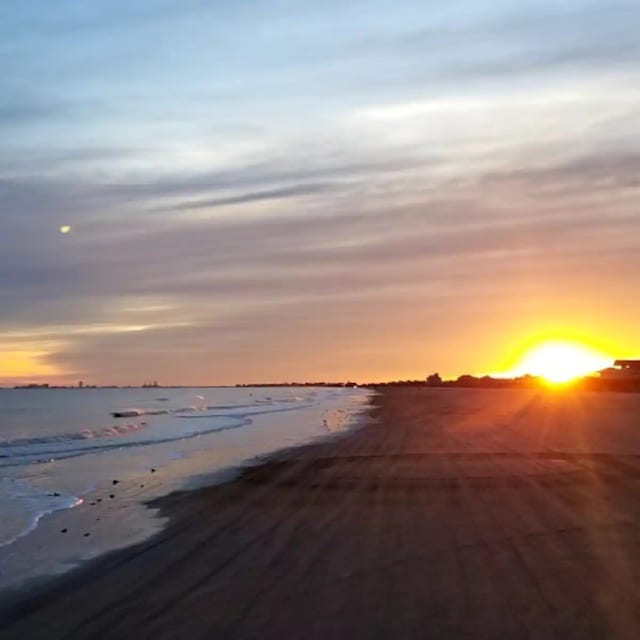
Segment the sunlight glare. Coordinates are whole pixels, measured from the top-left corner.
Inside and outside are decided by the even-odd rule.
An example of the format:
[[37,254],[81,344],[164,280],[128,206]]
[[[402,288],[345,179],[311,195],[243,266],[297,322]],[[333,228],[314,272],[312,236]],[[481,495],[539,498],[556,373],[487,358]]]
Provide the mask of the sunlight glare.
[[611,365],[611,359],[600,352],[578,343],[553,341],[542,343],[532,348],[525,353],[515,369],[517,375],[528,374],[541,377],[552,383],[564,383],[583,376],[588,375]]

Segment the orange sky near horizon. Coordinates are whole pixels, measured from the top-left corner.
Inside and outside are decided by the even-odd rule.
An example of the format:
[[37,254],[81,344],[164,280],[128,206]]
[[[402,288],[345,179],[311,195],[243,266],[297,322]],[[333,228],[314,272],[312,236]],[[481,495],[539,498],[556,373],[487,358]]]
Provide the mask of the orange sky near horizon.
[[[360,344],[342,344],[338,335],[332,351],[328,345],[317,347],[307,356],[298,357],[298,350],[304,347],[299,343],[295,349],[280,354],[279,362],[249,376],[245,366],[234,367],[225,375],[206,376],[207,365],[194,354],[187,366],[173,371],[150,367],[139,375],[132,373],[126,359],[122,361],[122,375],[92,375],[89,371],[70,370],[50,360],[50,355],[41,344],[36,344],[33,350],[2,351],[0,385],[23,384],[27,382],[45,382],[61,384],[76,384],[79,379],[92,384],[139,384],[148,379],[159,379],[162,384],[230,384],[267,381],[354,380],[358,382],[421,379],[436,371],[449,380],[465,373],[476,375],[520,375],[533,372],[518,368],[527,352],[544,343],[561,341],[592,349],[612,363],[615,358],[636,356],[633,333],[618,335],[616,340],[597,338],[586,330],[548,323],[527,330],[516,325],[510,339],[506,339],[506,330],[497,325],[495,336],[489,341],[486,327],[480,323],[463,335],[458,327],[450,327],[451,333],[443,334],[440,341],[425,332],[421,335],[414,322],[399,324],[395,332],[387,321],[378,331],[396,335],[370,348],[366,340],[375,340],[369,335],[360,336]],[[451,336],[461,345],[461,350],[452,351],[448,343]],[[56,345],[56,350],[64,349],[63,345]],[[444,348],[438,347],[438,342],[444,342]],[[278,354],[273,351],[271,357],[277,358]],[[344,342],[352,342],[347,335]],[[195,371],[190,373],[190,363]]]

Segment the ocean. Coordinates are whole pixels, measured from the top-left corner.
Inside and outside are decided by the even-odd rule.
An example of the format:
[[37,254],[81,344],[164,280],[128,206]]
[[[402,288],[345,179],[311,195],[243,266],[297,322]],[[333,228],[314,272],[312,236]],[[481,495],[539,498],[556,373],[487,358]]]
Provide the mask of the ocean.
[[0,588],[19,586],[29,579],[59,573],[102,553],[144,540],[162,527],[163,521],[144,503],[175,490],[186,489],[225,480],[243,465],[253,464],[274,451],[332,435],[354,426],[370,395],[367,390],[318,387],[255,388],[0,389]]

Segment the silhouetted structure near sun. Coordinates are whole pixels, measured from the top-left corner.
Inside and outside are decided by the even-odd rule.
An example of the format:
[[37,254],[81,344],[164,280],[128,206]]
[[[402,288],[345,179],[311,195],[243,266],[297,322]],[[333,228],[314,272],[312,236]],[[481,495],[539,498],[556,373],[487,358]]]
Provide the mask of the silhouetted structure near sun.
[[608,380],[640,380],[640,360],[616,360],[613,367],[606,369],[600,372],[601,378]]

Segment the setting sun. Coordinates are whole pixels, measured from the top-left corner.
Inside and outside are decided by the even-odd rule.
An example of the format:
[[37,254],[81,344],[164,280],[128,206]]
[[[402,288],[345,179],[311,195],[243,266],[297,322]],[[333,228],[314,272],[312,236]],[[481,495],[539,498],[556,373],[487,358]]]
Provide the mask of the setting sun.
[[541,377],[553,383],[560,383],[567,382],[579,377],[587,375],[611,365],[611,359],[599,352],[582,344],[562,341],[548,341],[535,346],[528,350],[522,357],[514,369],[514,373],[518,375],[528,374]]

